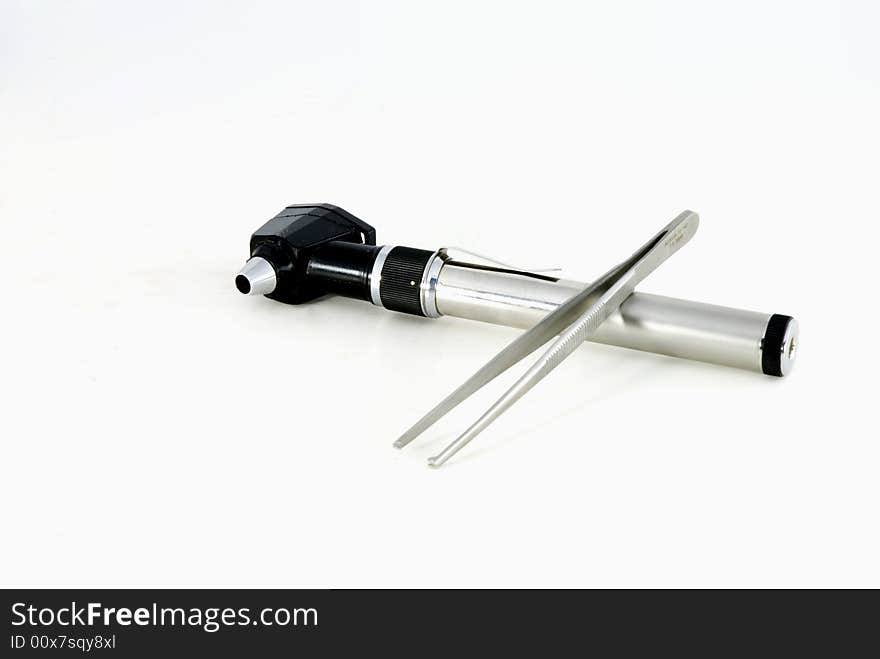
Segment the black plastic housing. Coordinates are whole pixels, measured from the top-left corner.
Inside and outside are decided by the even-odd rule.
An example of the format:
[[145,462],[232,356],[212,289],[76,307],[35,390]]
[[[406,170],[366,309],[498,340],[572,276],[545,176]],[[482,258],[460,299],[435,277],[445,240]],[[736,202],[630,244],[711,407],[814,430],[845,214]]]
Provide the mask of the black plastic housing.
[[277,281],[275,290],[266,297],[285,303],[300,304],[330,292],[369,300],[369,275],[378,250],[374,228],[341,208],[330,204],[304,204],[288,206],[251,236],[250,244],[251,256],[263,257],[272,264],[276,272]]

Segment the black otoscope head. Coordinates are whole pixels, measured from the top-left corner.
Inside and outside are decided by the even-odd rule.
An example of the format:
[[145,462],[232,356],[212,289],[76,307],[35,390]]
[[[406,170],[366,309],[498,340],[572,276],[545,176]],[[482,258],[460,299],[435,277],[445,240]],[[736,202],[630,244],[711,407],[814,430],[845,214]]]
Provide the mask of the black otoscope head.
[[291,304],[303,303],[328,293],[333,293],[364,299],[370,299],[369,274],[379,248],[375,246],[376,237],[374,228],[341,208],[328,204],[306,204],[288,206],[253,234],[250,241],[250,258],[235,279],[237,289],[245,294],[262,294],[275,300]]

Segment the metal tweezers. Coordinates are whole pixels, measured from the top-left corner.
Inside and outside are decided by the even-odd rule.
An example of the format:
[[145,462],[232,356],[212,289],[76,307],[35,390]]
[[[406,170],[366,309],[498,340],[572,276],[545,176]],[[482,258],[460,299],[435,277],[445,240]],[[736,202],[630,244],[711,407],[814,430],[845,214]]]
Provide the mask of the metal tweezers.
[[569,299],[507,346],[395,441],[395,448],[403,448],[461,402],[558,335],[546,352],[472,425],[438,454],[428,459],[429,466],[439,467],[472,440],[491,423],[555,368],[590,336],[626,299],[640,282],[693,236],[699,224],[699,216],[691,211],[684,211],[634,254]]

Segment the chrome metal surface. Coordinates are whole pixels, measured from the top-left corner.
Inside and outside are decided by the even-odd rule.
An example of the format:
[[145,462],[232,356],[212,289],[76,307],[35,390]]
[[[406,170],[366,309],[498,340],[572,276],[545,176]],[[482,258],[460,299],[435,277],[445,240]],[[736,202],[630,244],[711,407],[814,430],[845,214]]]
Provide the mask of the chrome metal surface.
[[277,278],[275,270],[271,263],[262,257],[252,257],[245,264],[236,277],[236,286],[240,292],[250,295],[266,295],[273,292],[277,283]]
[[791,319],[788,323],[783,339],[782,350],[781,367],[782,375],[785,376],[789,374],[793,368],[797,353],[799,341],[799,325],[796,319]]
[[510,344],[420,420],[394,443],[397,448],[403,447],[458,404],[497,376],[536,350],[553,337],[559,335],[549,348],[526,373],[471,426],[439,454],[429,459],[429,466],[439,467],[468,443],[564,360],[618,308],[644,278],[690,239],[696,231],[700,220],[695,212],[685,211],[678,216],[645,245],[625,261],[610,270],[588,287],[566,301]]
[[371,300],[374,305],[382,306],[380,293],[381,273],[388,254],[394,247],[390,245],[386,245],[382,247],[377,255],[372,267],[370,277],[370,288]]
[[[645,293],[636,291],[587,340],[622,347],[761,372],[761,343],[771,314],[738,309]],[[450,261],[441,269],[436,286],[437,307],[440,314],[520,328],[532,327],[551,311],[586,287],[587,283],[541,276],[528,272],[515,272]],[[795,323],[791,336],[795,341],[795,353],[783,360],[783,376],[790,372],[796,353],[797,332]]]
[[444,264],[444,257],[443,250],[439,250],[431,256],[423,274],[422,280],[420,284],[420,300],[423,313],[428,317],[435,318],[439,318],[441,314],[438,311],[436,303],[436,293],[437,277]]

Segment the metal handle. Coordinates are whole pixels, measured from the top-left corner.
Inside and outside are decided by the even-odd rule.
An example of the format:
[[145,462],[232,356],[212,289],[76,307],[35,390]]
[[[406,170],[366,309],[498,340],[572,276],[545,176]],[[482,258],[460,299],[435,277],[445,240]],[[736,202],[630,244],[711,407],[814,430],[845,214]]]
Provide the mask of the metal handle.
[[[792,317],[731,308],[635,291],[590,337],[590,341],[781,376],[788,375],[797,356],[798,322]],[[438,272],[434,286],[434,298],[439,314],[519,328],[530,328],[565,301],[585,288],[586,283],[529,272],[447,260]]]

